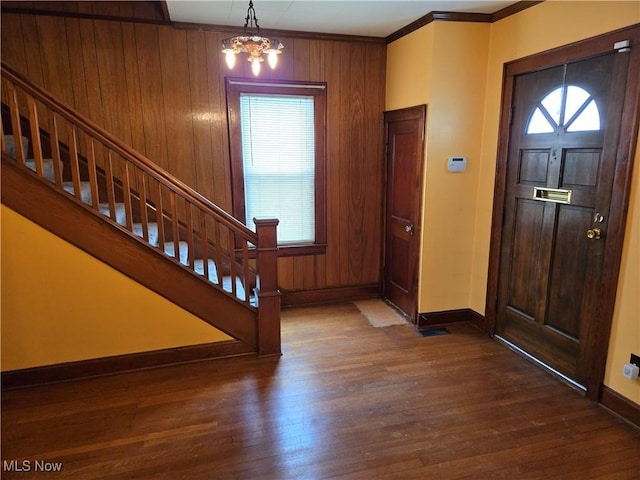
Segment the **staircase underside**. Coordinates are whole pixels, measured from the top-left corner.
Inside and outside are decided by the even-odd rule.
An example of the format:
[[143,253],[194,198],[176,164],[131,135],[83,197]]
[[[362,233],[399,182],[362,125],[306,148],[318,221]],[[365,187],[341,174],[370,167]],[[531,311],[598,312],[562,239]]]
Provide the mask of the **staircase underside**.
[[127,231],[118,229],[103,220],[98,213],[57,192],[54,187],[3,155],[2,162],[1,189],[2,203],[8,207],[83,250],[236,339],[240,339],[255,351],[257,350],[257,330],[254,312],[232,298],[216,291],[204,280],[192,272],[178,267],[173,261],[151,248],[145,248],[144,240]]

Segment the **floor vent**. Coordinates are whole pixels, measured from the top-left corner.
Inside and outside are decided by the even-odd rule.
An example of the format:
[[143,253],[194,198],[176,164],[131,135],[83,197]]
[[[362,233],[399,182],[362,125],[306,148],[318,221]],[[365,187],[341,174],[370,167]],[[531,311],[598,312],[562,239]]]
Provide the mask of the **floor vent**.
[[445,328],[430,328],[428,329],[417,329],[418,333],[424,337],[428,337],[441,335],[445,335],[451,333]]

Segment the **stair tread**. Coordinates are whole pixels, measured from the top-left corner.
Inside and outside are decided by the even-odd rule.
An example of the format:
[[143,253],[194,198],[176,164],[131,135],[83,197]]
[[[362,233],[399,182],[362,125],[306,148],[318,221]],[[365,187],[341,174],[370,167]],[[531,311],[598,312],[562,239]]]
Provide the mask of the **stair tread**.
[[[154,246],[158,246],[159,242],[158,235],[158,224],[155,222],[148,222],[148,243]],[[133,227],[132,232],[136,235],[143,238],[143,223],[134,223],[132,227]]]
[[[188,257],[188,243],[185,241],[179,241],[179,247],[178,258],[180,263],[186,266],[190,265],[189,264]],[[174,242],[165,242],[163,250],[164,250],[165,254],[171,257],[176,257],[175,252],[175,247]]]
[[[217,269],[214,260],[209,259],[207,263],[209,268],[208,273],[209,281],[222,287],[222,289],[229,293],[232,293],[232,281],[231,276],[222,276],[222,285],[220,285],[217,273]],[[242,281],[239,277],[236,277],[236,296],[243,301],[245,298],[245,290]],[[194,262],[194,271],[204,277],[204,259],[196,259]]]
[[[114,203],[115,211],[115,219],[117,223],[121,225],[126,226],[126,211],[124,203]],[[108,203],[99,203],[99,209],[100,213],[101,213],[107,217],[111,217],[110,212],[110,207]]]
[[[17,155],[15,143],[15,136],[12,134],[6,134],[5,137],[5,143],[6,153],[13,158],[17,160]],[[22,136],[21,138],[24,155],[26,156],[29,149],[29,138]]]
[[[80,181],[81,192],[80,197],[81,201],[91,206],[92,205],[91,190],[91,186],[90,182],[86,181]],[[66,181],[68,182],[63,182],[63,189],[72,195],[76,197],[73,182]]]

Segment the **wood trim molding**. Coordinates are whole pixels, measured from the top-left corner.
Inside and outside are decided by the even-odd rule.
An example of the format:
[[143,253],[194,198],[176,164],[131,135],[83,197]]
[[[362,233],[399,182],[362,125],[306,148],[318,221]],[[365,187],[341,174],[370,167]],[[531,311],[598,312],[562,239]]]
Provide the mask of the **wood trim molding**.
[[492,14],[455,12],[430,12],[422,17],[391,34],[385,38],[385,42],[388,44],[401,38],[435,21],[477,22],[484,23],[492,23],[529,8],[543,2],[541,1],[532,1],[524,0],[504,8]]
[[484,316],[469,308],[459,309],[443,311],[422,313],[418,314],[417,321],[417,327],[420,328],[454,323],[467,322],[484,331]]
[[4,6],[4,2],[1,10],[2,14],[18,14],[31,15],[48,16],[72,18],[120,22],[153,24],[158,25],[172,25],[172,23],[164,19],[164,12],[159,13],[157,18],[153,16],[131,16],[109,15],[105,14],[64,11],[12,6]]
[[513,15],[538,4],[543,3],[544,0],[524,0],[508,6],[496,12],[491,15],[491,23],[498,21],[507,17]]
[[240,104],[243,94],[252,95],[265,94],[303,96],[312,99],[314,109],[313,114],[314,146],[314,175],[313,180],[315,193],[314,202],[314,242],[306,245],[281,245],[278,249],[282,256],[321,254],[326,251],[327,226],[327,184],[326,180],[327,160],[326,151],[327,83],[323,82],[263,80],[255,81],[239,78],[225,77],[225,88],[227,103],[229,147],[231,170],[232,200],[233,216],[244,224],[248,223],[245,186],[245,176],[242,149],[242,120]]
[[602,385],[599,397],[599,403],[610,411],[626,420],[640,429],[640,405],[639,405],[616,392],[610,388],[604,385]]
[[[438,11],[430,12],[422,17],[394,32],[385,38],[377,37],[288,30],[260,30],[266,35],[279,37],[342,41],[384,43],[390,43],[421,28],[434,21],[447,21],[492,23],[543,2],[539,1],[523,0],[500,10],[492,14]],[[232,34],[243,33],[242,27],[237,27],[222,25],[181,22],[173,22],[170,18],[167,5],[164,0],[156,2],[140,2],[155,5],[157,13],[150,15],[125,16],[78,12],[77,11],[36,8],[29,6],[18,6],[21,2],[3,2],[2,13],[54,16],[109,21],[146,23],[170,26],[177,29],[217,32],[228,32]]]
[[401,38],[437,20],[448,21],[464,21],[489,22],[491,15],[489,14],[474,14],[466,13],[466,14],[451,12],[430,12],[425,15],[389,35],[385,38],[385,42],[388,44]]
[[232,340],[226,341],[158,350],[64,363],[2,372],[0,377],[2,391],[46,384],[77,380],[86,378],[124,373],[133,371],[222,358],[245,355],[255,354],[249,346],[239,341]]
[[[38,8],[20,5],[20,2],[12,2],[7,5],[2,1],[2,14],[16,14],[50,16],[107,21],[142,23],[169,26],[179,30],[187,30],[204,31],[216,33],[227,33],[231,36],[244,33],[244,29],[240,26],[234,26],[171,21],[166,1],[162,0],[158,2],[133,2],[137,3],[144,3],[157,4],[157,15],[124,16],[95,13],[90,13]],[[298,31],[292,30],[261,29],[262,34],[270,36],[292,39],[296,38],[305,39],[373,43],[385,43],[385,39],[381,37]]]
[[162,15],[163,18],[166,23],[170,23],[171,21],[168,5],[166,0],[160,0],[159,2]]
[[[280,38],[294,39],[294,38],[314,40],[342,41],[353,42],[376,43],[385,43],[385,38],[379,37],[353,35],[290,30],[266,29],[261,28],[260,31],[262,35]],[[184,30],[193,30],[220,33],[226,33],[230,35],[234,35],[243,34],[244,30],[242,27],[238,27],[226,25],[207,24],[203,24],[184,22],[170,22],[174,28]]]
[[338,287],[313,290],[286,291],[282,292],[282,305],[286,307],[301,306],[320,304],[343,302],[375,298],[380,298],[381,294],[381,287],[378,283],[373,285]]

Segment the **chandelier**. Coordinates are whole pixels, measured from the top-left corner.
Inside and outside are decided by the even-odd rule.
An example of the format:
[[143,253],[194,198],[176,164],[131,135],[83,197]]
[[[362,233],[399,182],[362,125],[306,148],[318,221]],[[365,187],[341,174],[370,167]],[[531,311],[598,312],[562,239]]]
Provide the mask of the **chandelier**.
[[251,62],[251,68],[254,75],[259,75],[261,64],[264,61],[263,54],[267,55],[269,65],[272,69],[276,68],[278,56],[281,53],[284,46],[279,40],[271,38],[260,36],[260,28],[256,16],[252,0],[249,0],[249,4],[244,26],[244,35],[227,38],[222,41],[223,48],[222,52],[225,54],[226,63],[230,69],[234,68],[236,55],[243,53],[248,53],[248,62]]

